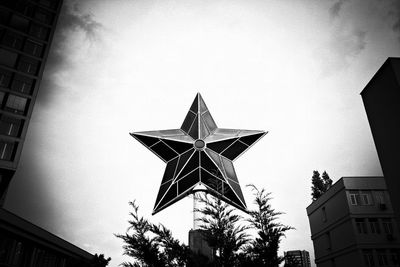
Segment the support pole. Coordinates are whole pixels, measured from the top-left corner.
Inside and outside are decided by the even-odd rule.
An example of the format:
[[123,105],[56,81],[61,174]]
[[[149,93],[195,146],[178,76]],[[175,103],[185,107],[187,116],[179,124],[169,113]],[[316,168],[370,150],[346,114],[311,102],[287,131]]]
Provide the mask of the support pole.
[[197,230],[199,227],[199,223],[197,219],[199,218],[198,216],[198,212],[195,210],[199,208],[198,197],[199,199],[199,192],[195,192],[193,195],[193,230]]
[[200,212],[196,212],[196,209],[200,209],[203,205],[199,201],[201,194],[205,194],[204,191],[198,190],[200,191],[194,191],[193,195],[193,229],[189,231],[189,248],[195,253],[201,254],[207,258],[211,261],[213,260],[214,254],[213,250],[208,244],[206,240],[203,232],[200,228],[201,224],[197,219],[201,218],[202,214]]

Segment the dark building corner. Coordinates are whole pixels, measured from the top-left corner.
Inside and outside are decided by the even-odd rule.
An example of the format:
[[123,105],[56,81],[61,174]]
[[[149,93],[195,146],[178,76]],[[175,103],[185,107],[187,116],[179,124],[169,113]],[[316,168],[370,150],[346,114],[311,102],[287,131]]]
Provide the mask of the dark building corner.
[[367,116],[376,148],[392,203],[394,203],[394,209],[397,219],[399,225],[400,223],[400,196],[398,192],[400,192],[400,179],[398,173],[398,164],[400,161],[400,103],[400,58],[395,58],[391,57],[387,59],[361,93]]

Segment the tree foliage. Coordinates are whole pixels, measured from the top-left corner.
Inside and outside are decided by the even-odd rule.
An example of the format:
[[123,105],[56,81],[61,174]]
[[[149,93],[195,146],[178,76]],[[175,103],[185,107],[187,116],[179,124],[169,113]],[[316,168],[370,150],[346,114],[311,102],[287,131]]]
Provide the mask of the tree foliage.
[[249,240],[249,236],[246,232],[248,226],[238,224],[243,218],[239,215],[233,213],[234,209],[220,199],[206,195],[198,198],[199,203],[205,204],[203,208],[197,209],[195,211],[200,212],[203,216],[198,219],[202,224],[200,227],[204,232],[208,244],[216,252],[214,256],[217,266],[234,266],[237,259],[237,254],[239,250],[243,245],[247,244]]
[[[250,185],[255,197],[254,203],[256,204],[257,209],[249,211],[247,218],[243,220],[242,216],[233,214],[233,209],[219,199],[212,197],[205,197],[200,201],[206,206],[198,211],[204,215],[199,220],[204,224],[200,227],[207,233],[207,240],[210,246],[214,248],[219,256],[217,254],[217,258],[216,266],[263,266],[276,267],[282,262],[284,258],[278,255],[280,241],[287,231],[295,228],[279,223],[277,217],[283,213],[274,210],[270,203],[270,194],[263,189],[259,190],[254,185]],[[257,234],[256,238],[251,238],[247,233],[248,228],[256,230]],[[247,221],[247,226],[242,223]]]
[[312,180],[312,188],[311,186],[312,191],[311,196],[312,194],[312,201],[314,201],[317,199],[329,189],[332,185],[332,181],[326,171],[323,172],[322,177],[321,177],[320,173],[316,170],[313,171]]
[[270,196],[271,193],[267,192],[263,189],[259,190],[253,185],[249,185],[253,191],[255,198],[254,202],[258,208],[249,212],[250,217],[247,222],[250,222],[251,227],[257,230],[258,235],[250,244],[246,249],[246,255],[251,258],[252,266],[277,266],[285,259],[281,256],[278,256],[279,245],[282,237],[285,237],[285,233],[289,230],[294,229],[293,227],[285,225],[277,221],[278,220],[278,216],[284,214],[281,212],[275,211],[270,204],[271,197]]
[[330,178],[327,172],[325,170],[322,175],[322,177],[324,192],[325,192],[331,187],[333,182]]
[[[215,252],[211,264],[204,255],[192,253],[188,247],[172,237],[171,232],[162,225],[154,225],[144,218],[138,215],[138,206],[133,202],[129,202],[134,211],[130,213],[129,228],[125,234],[117,234],[116,236],[124,241],[124,254],[133,258],[135,262],[125,262],[120,265],[127,267],[159,267],[163,266],[172,267],[183,266],[244,267],[261,266],[276,267],[285,259],[278,255],[279,245],[286,232],[294,228],[280,223],[277,218],[283,213],[274,210],[270,203],[270,194],[263,189],[259,190],[254,185],[250,185],[255,197],[254,202],[257,208],[251,211],[244,217],[236,213],[234,209],[220,199],[209,195],[198,197],[201,207],[195,211],[202,213],[202,217],[198,219],[201,223],[200,229],[204,232],[206,241]],[[253,237],[248,234],[250,229],[255,230],[257,234]]]
[[106,267],[109,263],[111,261],[111,257],[105,258],[104,254],[95,254],[92,260],[91,261],[91,267]]
[[156,225],[151,223],[146,219],[138,215],[138,207],[134,201],[129,203],[133,208],[133,212],[129,212],[132,218],[129,222],[130,226],[125,234],[116,234],[116,236],[124,241],[124,255],[127,255],[135,259],[135,263],[125,262],[120,265],[126,267],[173,267],[184,266],[190,256],[189,249],[186,245],[182,244],[176,239],[173,238],[171,232],[162,225]]

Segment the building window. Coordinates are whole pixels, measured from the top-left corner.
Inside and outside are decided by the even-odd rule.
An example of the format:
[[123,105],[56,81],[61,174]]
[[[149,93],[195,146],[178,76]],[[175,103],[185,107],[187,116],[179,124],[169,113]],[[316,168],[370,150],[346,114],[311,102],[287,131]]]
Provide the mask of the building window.
[[389,218],[383,218],[382,220],[382,224],[385,234],[392,234],[393,232],[393,227],[392,220]]
[[56,9],[57,5],[57,1],[45,0],[40,0],[37,2],[41,5],[51,9]]
[[361,205],[371,205],[372,203],[371,198],[371,194],[369,193],[361,193],[360,196],[361,201]]
[[5,107],[7,111],[8,110],[16,113],[23,114],[24,114],[27,102],[27,99],[22,97],[10,94],[8,97]]
[[37,20],[42,22],[47,23],[47,17],[45,13],[38,11],[36,13],[35,11],[34,18]]
[[5,24],[9,23],[8,22],[8,19],[10,15],[10,12],[7,10],[0,8],[0,23]]
[[61,258],[55,254],[47,250],[42,249],[38,248],[34,248],[32,257],[31,262],[33,263],[32,266],[62,266],[63,258]]
[[386,205],[385,192],[383,191],[376,191],[375,194],[375,198],[379,208],[382,210],[386,210],[387,209]]
[[5,93],[0,91],[0,106],[1,108],[5,95]]
[[385,250],[377,250],[378,265],[381,266],[389,266],[388,257],[388,255],[387,255]]
[[4,70],[0,70],[0,86],[4,87],[8,87],[9,84],[11,79],[11,72]]
[[368,219],[370,227],[371,233],[376,234],[380,234],[380,228],[379,224],[378,219],[374,218],[369,218],[371,219]]
[[366,266],[370,267],[375,266],[374,258],[373,255],[372,250],[363,250],[363,254],[365,265]]
[[11,262],[11,265],[14,266],[20,266],[20,265],[22,261],[24,249],[22,242],[17,242],[15,248],[13,258]]
[[25,72],[29,74],[35,75],[37,71],[39,65],[38,61],[35,60],[27,57],[21,57],[21,59],[19,61],[17,69],[21,71]]
[[357,218],[355,219],[357,231],[360,234],[366,234],[367,232],[367,226],[365,220],[366,219],[361,218]]
[[23,41],[23,37],[16,34],[9,32],[5,32],[7,33],[3,36],[2,41],[1,43],[9,47],[16,49],[21,49]]
[[357,203],[357,197],[356,199],[357,194],[353,193],[350,193],[350,201],[351,205],[357,205],[358,201]]
[[0,118],[0,134],[4,135],[13,136],[15,137],[19,136],[20,131],[22,124],[22,120],[17,118],[9,117],[11,116],[2,115]]
[[28,30],[29,26],[29,20],[27,19],[14,14],[11,19],[10,22],[10,26],[20,31],[25,32]]
[[323,222],[326,222],[327,220],[326,208],[324,206],[322,209],[322,218]]
[[40,4],[47,7],[52,7],[53,5],[51,1],[49,0],[40,0],[38,1],[39,3]]
[[30,29],[30,31],[29,33],[33,36],[42,40],[46,40],[47,39],[48,31],[46,28],[35,24],[33,24]]
[[381,204],[385,204],[386,203],[385,198],[385,192],[383,191],[376,191],[376,195],[375,193],[376,197],[377,203]]
[[19,92],[30,95],[32,90],[33,80],[33,79],[26,77],[22,75],[16,74],[14,78],[11,86],[11,90]]
[[41,57],[42,56],[43,46],[39,43],[29,39],[25,42],[24,50],[23,51],[29,54],[37,57]]
[[35,9],[33,5],[29,4],[24,3],[26,4],[22,6],[20,6],[20,12],[22,12],[25,16],[29,17],[33,17],[32,16],[34,12],[34,8]]
[[10,141],[0,140],[0,159],[2,160],[6,160],[11,161],[13,158],[14,147],[14,143],[8,142]]
[[370,192],[364,192],[366,191],[360,192],[351,191],[350,193],[349,191],[350,203],[352,205],[371,205],[373,204],[371,194]]
[[13,68],[15,65],[17,58],[18,54],[4,49],[2,49],[0,47],[0,64],[3,65]]
[[1,236],[3,237],[0,240],[0,262],[1,266],[18,266],[20,265],[16,265],[20,263],[22,251],[22,243],[10,238],[5,237]]
[[331,250],[332,248],[332,243],[331,239],[330,232],[328,232],[325,234],[326,238],[326,248],[327,250]]
[[60,260],[59,267],[65,267],[66,265],[66,259],[65,258],[61,258]]
[[398,266],[400,265],[400,261],[399,258],[400,260],[399,254],[400,254],[398,250],[393,249],[391,250],[390,251],[389,257],[391,261],[391,262],[394,266]]
[[41,22],[48,24],[51,24],[52,22],[52,15],[47,12],[46,11],[42,9],[39,9],[35,12],[34,17],[34,18]]

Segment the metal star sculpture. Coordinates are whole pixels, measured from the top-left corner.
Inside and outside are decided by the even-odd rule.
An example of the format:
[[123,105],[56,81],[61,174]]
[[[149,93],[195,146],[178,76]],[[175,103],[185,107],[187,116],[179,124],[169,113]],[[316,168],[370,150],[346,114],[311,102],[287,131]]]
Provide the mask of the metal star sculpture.
[[129,133],[136,139],[158,156],[167,164],[153,211],[153,215],[188,195],[200,190],[205,191],[246,212],[246,204],[232,162],[267,133],[263,131],[230,129],[218,128],[199,93],[198,92],[180,129],[137,132]]

